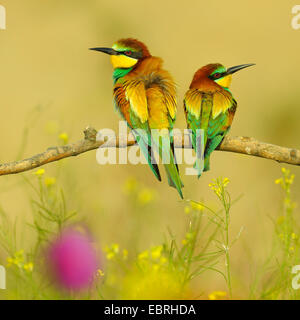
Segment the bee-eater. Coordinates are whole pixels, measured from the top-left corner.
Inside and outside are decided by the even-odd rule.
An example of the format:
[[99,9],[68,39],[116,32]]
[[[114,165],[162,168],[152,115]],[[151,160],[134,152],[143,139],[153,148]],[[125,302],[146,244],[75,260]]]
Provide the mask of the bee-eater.
[[[146,158],[151,169],[158,180],[161,181],[159,169],[151,150],[154,144],[151,138],[151,130],[156,129],[160,130],[164,129],[165,134],[170,141],[167,150],[160,143],[156,147],[160,155],[168,159],[164,165],[168,179],[169,185],[176,188],[183,199],[182,190],[183,185],[180,178],[178,168],[175,159],[172,134],[171,133],[175,119],[177,105],[175,84],[169,72],[163,69],[163,63],[162,59],[151,55],[146,45],[135,39],[129,38],[119,40],[110,48],[91,48],[91,50],[99,51],[110,55],[110,59],[114,70],[113,75],[114,84],[113,89],[114,103],[117,109],[121,114],[134,134],[142,152]],[[141,131],[147,134],[140,134]]]
[[204,136],[202,138],[204,142],[203,148],[204,154],[204,164],[198,152],[195,167],[198,172],[198,179],[204,171],[208,171],[210,167],[210,155],[219,145],[230,129],[237,107],[237,103],[232,94],[229,88],[232,78],[232,74],[238,71],[251,66],[255,64],[246,64],[237,66],[227,69],[221,64],[209,64],[196,71],[189,89],[185,95],[184,102],[184,106],[186,117],[187,125],[191,132],[191,139],[193,147],[196,151],[199,147],[197,129],[202,129]]

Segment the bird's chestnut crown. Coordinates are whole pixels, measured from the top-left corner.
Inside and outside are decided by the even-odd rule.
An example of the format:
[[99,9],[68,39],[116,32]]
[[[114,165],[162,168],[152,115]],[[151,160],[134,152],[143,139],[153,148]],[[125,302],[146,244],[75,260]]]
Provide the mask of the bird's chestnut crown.
[[246,64],[240,65],[226,69],[223,65],[217,64],[213,67],[213,71],[209,74],[208,78],[214,81],[221,86],[225,88],[229,88],[232,78],[232,74],[236,73],[238,71],[243,69],[255,65],[253,64]]
[[139,60],[146,58],[151,56],[148,49],[145,44],[135,39],[130,38],[126,39],[122,39],[118,41],[110,48],[102,48],[104,47],[96,48],[91,48],[91,50],[99,51],[110,55],[112,64],[114,69],[126,69],[131,68],[137,64]]

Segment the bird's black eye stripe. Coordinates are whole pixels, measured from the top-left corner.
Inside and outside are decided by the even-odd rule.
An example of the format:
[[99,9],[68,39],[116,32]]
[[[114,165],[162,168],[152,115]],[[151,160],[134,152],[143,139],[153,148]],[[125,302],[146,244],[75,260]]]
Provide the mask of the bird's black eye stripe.
[[139,59],[142,58],[142,53],[138,52],[135,52],[128,50],[120,52],[117,54],[121,54],[135,59]]
[[214,80],[222,78],[225,74],[226,73],[218,73],[218,72],[214,74],[209,76],[210,79]]

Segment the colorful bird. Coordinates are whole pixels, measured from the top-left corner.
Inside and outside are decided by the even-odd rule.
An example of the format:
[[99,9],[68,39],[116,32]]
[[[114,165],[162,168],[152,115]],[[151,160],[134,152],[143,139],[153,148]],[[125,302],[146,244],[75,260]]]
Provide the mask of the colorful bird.
[[[176,188],[182,198],[182,184],[175,158],[173,140],[171,132],[175,120],[177,104],[176,97],[176,89],[175,84],[169,72],[163,69],[163,62],[161,58],[151,56],[147,47],[141,42],[135,39],[130,38],[118,40],[111,48],[91,48],[91,50],[99,51],[110,55],[112,65],[114,69],[113,75],[114,85],[113,89],[114,101],[116,108],[121,114],[134,134],[142,152],[146,158],[151,169],[158,180],[161,181],[159,169],[151,148],[155,147],[163,159],[163,161],[168,179],[169,185]],[[168,148],[160,142],[156,144],[153,141],[162,141],[157,136],[157,130],[162,130],[159,134],[164,136],[163,138],[168,140]]]
[[[197,159],[195,163],[195,167],[198,172],[198,178],[201,176],[202,172],[210,170],[210,155],[219,145],[230,129],[237,107],[237,103],[229,89],[233,74],[238,71],[254,65],[255,64],[246,64],[237,66],[227,69],[221,64],[208,64],[197,71],[195,74],[189,89],[185,95],[184,102],[184,106],[186,117],[187,125],[191,132],[191,139],[193,147],[196,151],[197,155]],[[201,151],[201,138],[203,142],[203,151]],[[202,136],[199,129],[202,129]]]

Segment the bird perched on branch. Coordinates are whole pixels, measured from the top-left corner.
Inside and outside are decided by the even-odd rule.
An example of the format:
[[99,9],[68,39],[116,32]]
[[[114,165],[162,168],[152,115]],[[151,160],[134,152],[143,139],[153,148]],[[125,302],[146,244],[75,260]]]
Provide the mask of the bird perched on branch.
[[[246,64],[237,66],[227,69],[221,64],[209,64],[196,71],[189,89],[185,95],[184,102],[184,106],[186,117],[187,125],[191,132],[191,139],[193,147],[196,151],[197,159],[195,163],[195,167],[198,172],[198,179],[204,171],[208,171],[210,167],[210,155],[216,149],[230,129],[237,107],[237,103],[232,94],[229,88],[232,78],[232,74],[238,71],[251,66],[255,64]],[[200,143],[201,137],[203,142],[203,150],[199,153]],[[203,130],[201,135],[199,129]]]
[[[113,75],[114,85],[113,90],[115,106],[132,130],[140,147],[141,152],[144,154],[152,171],[160,182],[161,178],[158,166],[151,148],[155,145],[156,148],[163,160],[168,179],[169,185],[177,189],[181,197],[183,197],[181,188],[183,187],[179,174],[178,167],[175,160],[172,135],[170,134],[175,120],[177,103],[176,100],[176,91],[175,84],[169,72],[163,69],[163,63],[162,59],[152,56],[145,44],[135,39],[128,38],[117,41],[111,48],[91,48],[91,50],[99,51],[110,55],[111,62],[114,69]],[[168,146],[162,144],[157,134],[157,130],[153,138],[153,130],[151,138],[151,129],[163,130],[159,133],[169,140]]]

